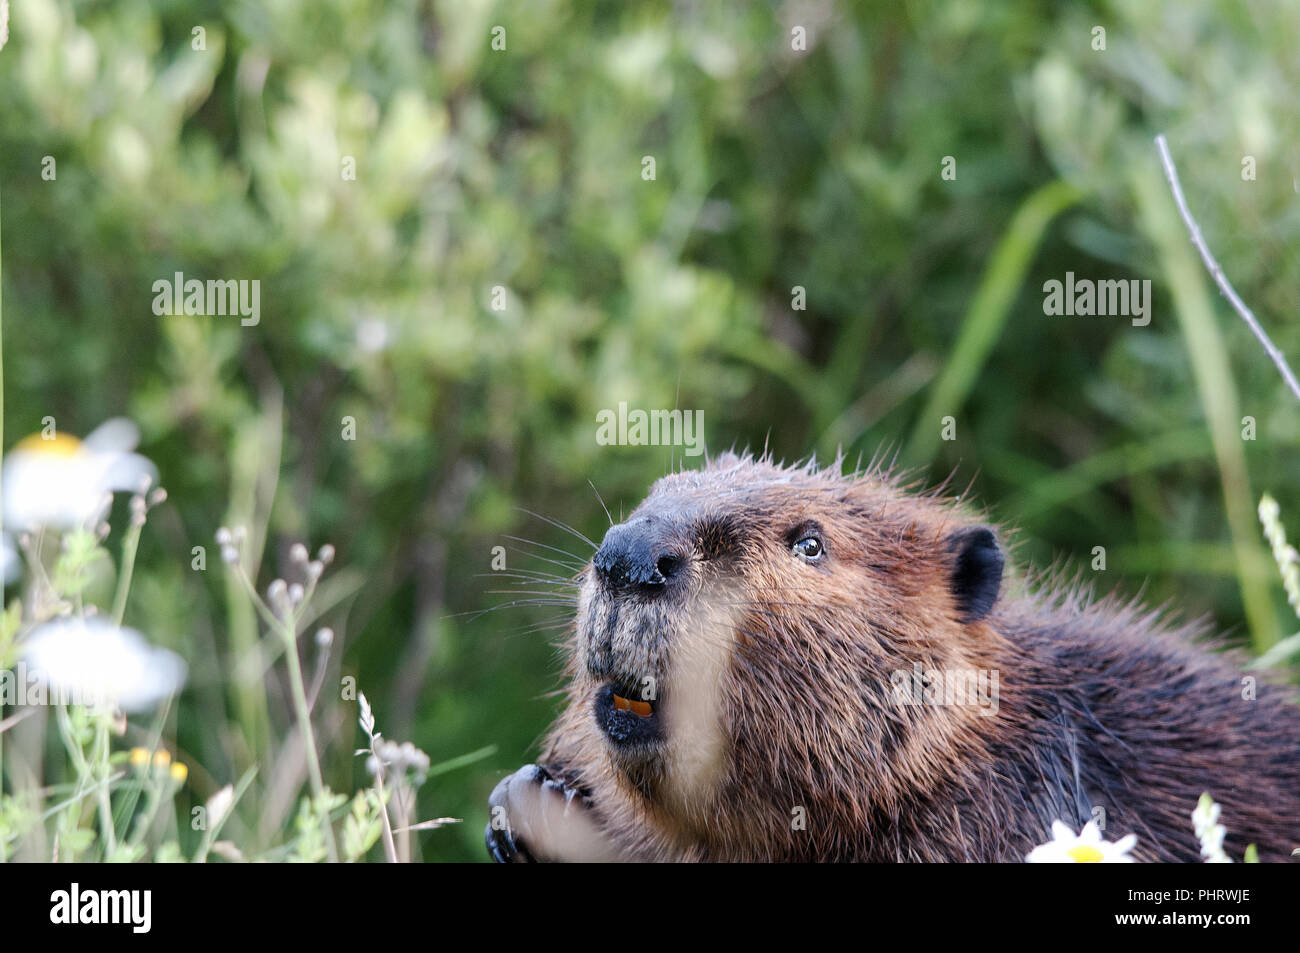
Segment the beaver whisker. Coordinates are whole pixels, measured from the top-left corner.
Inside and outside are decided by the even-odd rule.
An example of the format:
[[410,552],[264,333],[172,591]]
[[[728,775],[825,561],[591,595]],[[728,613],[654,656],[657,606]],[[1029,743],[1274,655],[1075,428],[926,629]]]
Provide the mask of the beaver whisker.
[[[581,571],[569,572],[558,572],[550,568],[526,566],[513,566],[479,574],[487,575],[525,574],[539,578],[567,581],[578,585],[581,579]],[[542,559],[544,558],[530,553],[521,553],[528,559]]]
[[[464,618],[468,621],[476,621],[488,613],[497,611],[506,608],[510,608],[514,604],[500,604],[476,609],[453,613],[448,613],[441,617],[448,620]],[[556,602],[552,603],[558,606],[562,603]]]
[[532,558],[538,559],[578,571],[585,569],[587,562],[580,556],[559,547],[522,537],[506,534],[503,538],[516,542],[561,554],[566,560],[556,560],[538,554],[512,548],[513,552]]
[[519,510],[543,521],[557,528],[568,532],[584,542],[595,551],[599,546],[575,528],[565,523],[547,517],[530,510],[520,507],[515,508]]
[[[539,597],[526,599],[516,599],[485,608],[477,611],[481,613],[492,612],[508,608],[553,606],[558,607],[573,608],[573,601],[566,599],[549,598]],[[511,594],[510,590],[498,590],[493,594]]]
[[[514,580],[504,573],[490,572],[483,575],[500,579],[502,585],[519,586],[545,586],[550,587],[537,594],[558,595],[565,590],[577,590],[578,587],[572,584],[551,579],[530,579],[527,575]],[[515,588],[508,588],[504,589],[485,589],[484,592],[530,592],[534,590]]]
[[572,610],[574,604],[571,600],[548,599],[526,599],[512,601],[465,612],[448,614],[442,618],[451,619],[465,617],[468,621],[473,622],[490,613],[512,608],[553,606]]
[[577,580],[544,574],[528,574],[521,570],[501,571],[479,573],[473,574],[472,578],[493,578],[519,581],[534,584],[554,586],[558,588],[568,588],[577,589],[581,586]]
[[537,634],[545,631],[566,629],[572,627],[572,619],[568,616],[561,616],[551,620],[535,623],[521,630],[521,634],[530,635]]
[[588,482],[596,496],[597,499],[606,515],[611,527],[615,524],[612,516],[601,495],[595,486],[593,481],[588,478]]
[[[508,551],[526,559],[542,561],[560,568],[563,572],[549,572],[550,577],[558,579],[569,579],[579,584],[587,566],[577,566],[534,553],[522,551],[512,547],[508,547]],[[518,567],[507,571],[524,571],[525,567]],[[541,572],[549,571],[539,569],[528,571]]]
[[[544,589],[485,589],[484,592],[490,595],[555,595],[559,593],[549,592]],[[570,605],[566,601],[563,605]]]
[[551,587],[543,590],[535,590],[510,586],[482,591],[486,594],[508,594],[548,596],[564,600],[566,604],[575,605],[580,594],[575,588],[534,580],[506,580],[506,582],[516,582],[520,585],[541,585]]
[[489,571],[472,574],[474,578],[485,578],[490,577],[510,579],[518,579],[543,583],[550,583],[574,586],[580,586],[579,578],[559,574],[543,570],[534,570],[523,568]]

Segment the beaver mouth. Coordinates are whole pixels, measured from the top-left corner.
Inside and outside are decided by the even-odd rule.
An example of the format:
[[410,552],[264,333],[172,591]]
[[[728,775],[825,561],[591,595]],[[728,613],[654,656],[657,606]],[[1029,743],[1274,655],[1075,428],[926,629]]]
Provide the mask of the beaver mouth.
[[658,699],[652,702],[636,699],[637,692],[617,682],[609,682],[599,688],[594,699],[594,713],[598,725],[612,744],[621,749],[631,749],[656,745],[661,739],[661,724],[656,707],[659,703]]

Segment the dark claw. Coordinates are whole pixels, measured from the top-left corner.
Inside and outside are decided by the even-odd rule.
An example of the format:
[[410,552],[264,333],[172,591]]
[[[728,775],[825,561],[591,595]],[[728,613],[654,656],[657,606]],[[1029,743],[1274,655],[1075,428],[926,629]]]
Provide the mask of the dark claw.
[[[485,843],[490,856],[496,863],[534,863],[535,859],[521,840],[515,838],[508,828],[497,830],[490,820],[485,829]],[[516,775],[512,774],[499,781],[489,798],[489,807],[505,809],[509,782]],[[514,774],[530,772],[526,779],[539,784],[551,781],[550,775],[538,765],[527,765]]]
[[485,838],[487,849],[494,862],[501,863],[533,863],[534,859],[525,847],[514,839],[508,830],[496,830],[489,822],[485,830]]

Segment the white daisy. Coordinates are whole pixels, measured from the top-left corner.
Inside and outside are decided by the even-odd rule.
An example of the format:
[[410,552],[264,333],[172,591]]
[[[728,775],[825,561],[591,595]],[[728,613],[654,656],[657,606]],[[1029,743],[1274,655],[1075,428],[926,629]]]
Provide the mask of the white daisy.
[[51,695],[63,695],[82,704],[114,704],[128,712],[146,711],[177,692],[185,681],[187,669],[185,661],[171,651],[150,645],[139,632],[129,628],[116,626],[109,620],[94,617],[57,619],[37,627],[20,645],[21,656],[30,677],[46,685]]
[[1222,846],[1227,829],[1219,821],[1221,814],[1221,808],[1208,793],[1202,793],[1192,817],[1195,832],[1201,844],[1201,853],[1208,863],[1232,863]]
[[1096,822],[1089,821],[1077,836],[1068,826],[1058,820],[1052,823],[1053,840],[1037,847],[1028,855],[1027,861],[1033,863],[1132,863],[1133,859],[1127,853],[1136,845],[1137,837],[1131,834],[1115,842],[1104,841]]
[[117,491],[139,492],[157,481],[157,468],[143,456],[132,452],[140,439],[137,426],[123,417],[106,421],[83,440],[61,432],[50,437],[36,433],[18,442],[3,462],[3,510],[5,527],[15,531],[44,527],[57,530],[79,529],[99,519],[110,493]]

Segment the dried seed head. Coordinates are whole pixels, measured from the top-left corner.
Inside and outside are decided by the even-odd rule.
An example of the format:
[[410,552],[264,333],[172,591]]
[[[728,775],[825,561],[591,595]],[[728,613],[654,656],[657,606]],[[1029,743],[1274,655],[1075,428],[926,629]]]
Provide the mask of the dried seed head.
[[322,627],[316,632],[315,637],[316,644],[322,648],[327,648],[332,644],[334,637],[334,633],[332,629],[328,627]]
[[307,548],[301,542],[293,544],[290,550],[290,558],[293,563],[298,564],[305,564],[308,560],[309,556]]
[[366,768],[373,775],[382,770],[386,775],[390,767],[400,782],[403,778],[409,770],[415,777],[416,783],[422,783],[430,765],[430,760],[428,755],[408,741],[400,743],[386,739],[381,739],[374,744],[374,754],[367,760]]
[[332,563],[335,556],[335,548],[329,544],[322,545],[318,552],[318,559],[322,564],[327,566]]

